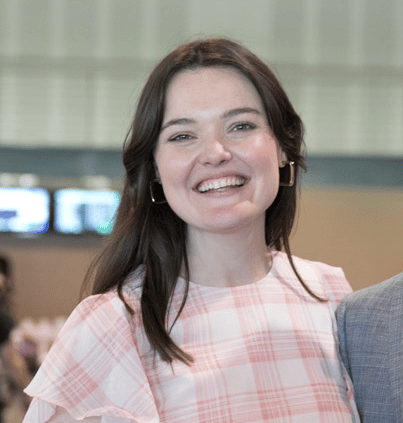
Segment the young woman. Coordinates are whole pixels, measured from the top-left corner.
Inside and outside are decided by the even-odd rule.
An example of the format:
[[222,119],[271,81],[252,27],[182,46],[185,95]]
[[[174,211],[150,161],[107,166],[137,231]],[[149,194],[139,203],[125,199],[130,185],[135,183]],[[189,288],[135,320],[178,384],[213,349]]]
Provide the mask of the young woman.
[[70,422],[83,419],[87,422],[320,422],[357,422],[358,418],[349,380],[338,359],[335,332],[334,308],[351,289],[340,269],[292,257],[288,242],[295,214],[299,171],[305,164],[300,150],[303,143],[303,126],[277,79],[264,63],[243,47],[227,39],[207,39],[188,43],[173,51],[157,65],[144,87],[123,153],[126,178],[116,224],[108,246],[95,265],[96,274],[91,296],[82,301],[73,312],[27,391],[34,399],[23,423]]

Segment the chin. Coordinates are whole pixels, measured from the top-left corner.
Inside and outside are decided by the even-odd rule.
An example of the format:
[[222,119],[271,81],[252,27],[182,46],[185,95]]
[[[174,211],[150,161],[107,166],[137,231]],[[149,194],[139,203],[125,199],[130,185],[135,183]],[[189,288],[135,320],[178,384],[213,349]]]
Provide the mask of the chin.
[[241,210],[229,212],[224,210],[220,210],[210,214],[204,216],[205,227],[209,229],[210,232],[214,231],[218,233],[228,233],[243,229],[255,225],[264,224],[265,220],[265,213],[258,213],[246,212],[245,210]]

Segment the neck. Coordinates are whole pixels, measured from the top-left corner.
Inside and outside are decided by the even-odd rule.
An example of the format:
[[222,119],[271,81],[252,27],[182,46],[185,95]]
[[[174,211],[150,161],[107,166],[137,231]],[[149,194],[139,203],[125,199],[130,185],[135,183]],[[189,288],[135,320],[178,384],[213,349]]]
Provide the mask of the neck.
[[192,282],[204,285],[225,287],[245,285],[256,282],[264,277],[269,271],[271,267],[272,261],[271,255],[265,243],[264,232],[260,231],[257,234],[252,230],[234,234],[216,234],[206,233],[195,236],[189,235],[187,245],[187,249],[189,262],[190,278]]

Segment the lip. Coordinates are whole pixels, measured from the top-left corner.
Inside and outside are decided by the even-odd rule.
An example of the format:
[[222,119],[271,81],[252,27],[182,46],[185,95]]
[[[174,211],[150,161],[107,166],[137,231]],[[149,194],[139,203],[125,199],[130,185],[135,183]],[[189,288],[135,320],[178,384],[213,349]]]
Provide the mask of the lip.
[[[201,179],[193,186],[193,190],[199,193],[215,192],[222,188],[226,188],[230,186],[233,188],[239,188],[245,185],[249,179],[246,175],[236,172],[227,172],[212,175],[211,174],[207,175]],[[199,191],[202,186],[212,185],[217,184],[219,185],[211,189],[207,189],[204,191]],[[234,183],[234,185],[225,185],[222,187],[218,186],[222,183],[225,183],[225,181],[231,181],[231,179]]]

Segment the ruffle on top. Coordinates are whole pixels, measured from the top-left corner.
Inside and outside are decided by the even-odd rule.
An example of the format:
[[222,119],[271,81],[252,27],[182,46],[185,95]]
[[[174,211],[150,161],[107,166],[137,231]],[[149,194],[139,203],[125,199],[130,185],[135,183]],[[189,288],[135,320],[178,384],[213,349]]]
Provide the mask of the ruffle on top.
[[106,294],[90,296],[79,304],[69,317],[32,382],[24,391],[29,395],[35,397],[24,419],[24,423],[45,423],[55,414],[56,406],[62,407],[68,411],[74,419],[80,420],[91,416],[102,416],[101,423],[142,423],[159,422],[158,414],[151,390],[132,337],[128,313],[114,291]]

